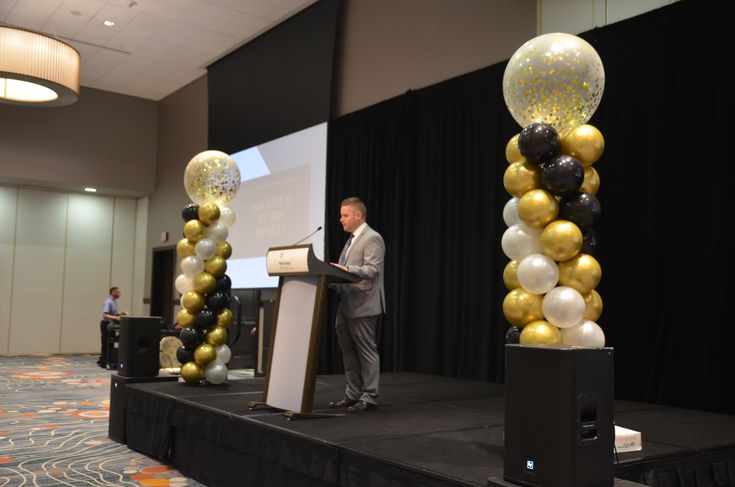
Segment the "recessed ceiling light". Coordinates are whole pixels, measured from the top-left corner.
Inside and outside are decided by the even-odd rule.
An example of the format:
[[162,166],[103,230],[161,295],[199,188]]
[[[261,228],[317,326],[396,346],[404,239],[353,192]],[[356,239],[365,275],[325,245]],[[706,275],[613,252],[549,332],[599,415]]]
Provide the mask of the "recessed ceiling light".
[[86,192],[94,193],[97,192],[97,189],[92,187],[85,187],[84,190]]
[[110,27],[114,26],[115,24],[115,22],[111,20],[104,20],[103,23],[105,26]]

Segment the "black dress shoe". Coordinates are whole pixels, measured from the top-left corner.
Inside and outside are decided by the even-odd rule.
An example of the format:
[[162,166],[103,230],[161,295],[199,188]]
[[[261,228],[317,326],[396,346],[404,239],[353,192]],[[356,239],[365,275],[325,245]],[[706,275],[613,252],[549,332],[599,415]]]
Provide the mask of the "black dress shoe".
[[339,401],[330,402],[329,405],[330,408],[334,408],[349,407],[354,405],[360,402],[361,401],[350,399],[346,397]]
[[360,401],[346,409],[351,412],[358,412],[370,410],[378,408],[377,404],[364,402],[365,401]]

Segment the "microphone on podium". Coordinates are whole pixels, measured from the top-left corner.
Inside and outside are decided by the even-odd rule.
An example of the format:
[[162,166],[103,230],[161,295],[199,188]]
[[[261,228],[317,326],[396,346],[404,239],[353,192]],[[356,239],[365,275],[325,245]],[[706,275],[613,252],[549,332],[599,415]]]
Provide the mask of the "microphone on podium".
[[301,239],[293,244],[291,245],[296,245],[308,239],[318,232],[322,229],[322,226],[319,226],[311,233],[305,237]]

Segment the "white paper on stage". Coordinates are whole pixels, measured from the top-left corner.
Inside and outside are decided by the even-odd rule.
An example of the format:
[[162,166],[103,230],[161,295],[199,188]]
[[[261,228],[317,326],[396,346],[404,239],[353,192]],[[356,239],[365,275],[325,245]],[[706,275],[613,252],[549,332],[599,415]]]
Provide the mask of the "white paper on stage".
[[625,428],[615,425],[615,447],[618,453],[642,450],[642,438],[640,432]]
[[316,283],[312,277],[284,277],[280,293],[279,305],[273,347],[273,355],[269,371],[269,379],[267,395],[265,402],[270,406],[280,409],[301,412],[302,402],[306,380],[309,346],[312,330],[312,324],[316,294]]

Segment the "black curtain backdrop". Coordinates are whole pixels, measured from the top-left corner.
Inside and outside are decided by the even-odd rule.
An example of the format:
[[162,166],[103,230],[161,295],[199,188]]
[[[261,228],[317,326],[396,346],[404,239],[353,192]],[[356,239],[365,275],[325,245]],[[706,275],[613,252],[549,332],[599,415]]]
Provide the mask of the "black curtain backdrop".
[[[732,246],[725,232],[734,225],[732,192],[735,96],[734,39],[727,31],[735,13],[735,3],[730,0],[697,2],[685,0],[647,14],[582,34],[599,52],[606,70],[606,89],[600,106],[590,123],[599,128],[607,140],[605,153],[595,166],[601,177],[602,220],[596,229],[601,238],[603,316],[598,320],[616,357],[616,397],[735,414],[735,400],[730,390],[735,332],[732,309],[735,271]],[[502,301],[506,293],[501,274],[507,260],[500,247],[503,206],[510,197],[502,186],[505,144],[520,128],[509,115],[501,93],[505,62],[382,103],[332,121],[329,128],[327,194],[327,256],[335,261],[346,239],[337,220],[340,200],[358,194],[368,205],[368,221],[386,239],[386,286],[388,310],[381,333],[383,371],[406,371],[503,382],[504,338],[509,325],[502,316]],[[323,339],[321,372],[342,371],[333,330]]]

